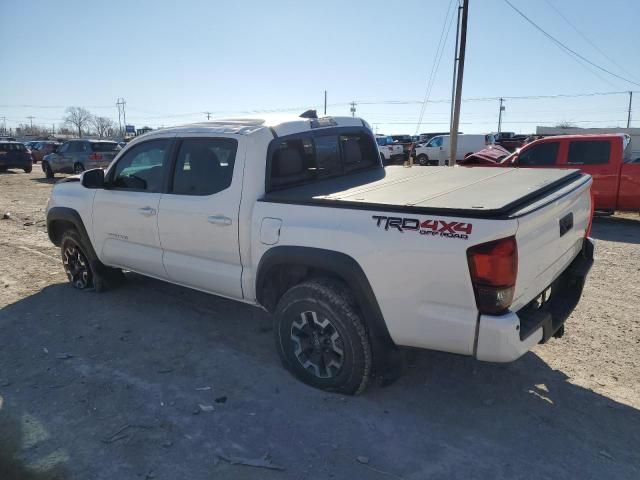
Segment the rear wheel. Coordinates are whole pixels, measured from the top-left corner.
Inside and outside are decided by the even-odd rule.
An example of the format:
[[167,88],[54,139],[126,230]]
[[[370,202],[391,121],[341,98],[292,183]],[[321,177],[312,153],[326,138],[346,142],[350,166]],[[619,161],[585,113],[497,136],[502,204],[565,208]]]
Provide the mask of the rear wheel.
[[48,162],[43,162],[42,167],[45,174],[46,178],[52,178],[54,177],[54,173],[51,168]]
[[277,349],[284,366],[302,382],[323,390],[351,394],[357,394],[365,390],[371,376],[372,364],[372,354],[370,342],[363,322],[345,284],[327,279],[316,279],[306,281],[289,289],[278,302],[274,318],[274,330]]
[[31,173],[32,171],[32,166],[28,166],[30,167],[26,167],[23,169],[25,173]]
[[74,173],[77,174],[81,173],[85,170],[84,166],[80,163],[75,163],[73,169]]
[[427,155],[425,154],[419,154],[417,158],[418,163],[422,166],[424,166],[428,165],[429,161],[429,159]]

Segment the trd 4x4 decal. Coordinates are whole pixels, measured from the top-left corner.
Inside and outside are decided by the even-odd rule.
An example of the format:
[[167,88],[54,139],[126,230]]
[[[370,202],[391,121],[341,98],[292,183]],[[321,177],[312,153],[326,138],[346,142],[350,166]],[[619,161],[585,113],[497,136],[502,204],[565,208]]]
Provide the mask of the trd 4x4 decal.
[[449,222],[437,219],[429,219],[422,221],[416,218],[396,217],[392,217],[373,215],[372,218],[377,221],[376,226],[385,230],[396,229],[400,232],[411,231],[415,231],[422,235],[464,239],[468,239],[472,231],[472,224],[470,223],[453,221]]

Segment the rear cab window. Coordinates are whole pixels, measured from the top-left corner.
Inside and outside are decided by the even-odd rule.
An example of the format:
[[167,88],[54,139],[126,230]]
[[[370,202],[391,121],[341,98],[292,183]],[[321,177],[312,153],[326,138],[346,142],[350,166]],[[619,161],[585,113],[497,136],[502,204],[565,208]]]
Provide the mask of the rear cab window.
[[379,156],[376,144],[370,134],[364,131],[340,129],[311,132],[307,134],[297,134],[291,138],[274,139],[270,145],[267,160],[268,164],[267,191],[305,184],[379,166]]
[[120,149],[118,144],[115,142],[91,142],[91,150],[94,152],[112,152]]

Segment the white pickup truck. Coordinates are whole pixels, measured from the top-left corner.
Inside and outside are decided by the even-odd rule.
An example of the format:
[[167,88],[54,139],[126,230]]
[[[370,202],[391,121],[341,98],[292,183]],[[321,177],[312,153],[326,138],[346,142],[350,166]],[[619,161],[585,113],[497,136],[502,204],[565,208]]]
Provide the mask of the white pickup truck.
[[46,210],[49,239],[61,248],[64,268],[74,288],[101,290],[123,279],[121,268],[261,307],[273,314],[276,347],[285,366],[299,379],[318,388],[352,394],[363,391],[373,375],[390,377],[400,363],[399,346],[426,348],[472,356],[483,361],[512,362],[535,345],[562,334],[564,322],[578,302],[593,256],[593,242],[588,238],[592,212],[591,177],[575,170],[517,169],[382,166],[374,137],[368,124],[357,117],[300,118],[273,124],[263,120],[218,121],[160,130],[138,137],[120,152],[106,171],[94,169],[56,183]]

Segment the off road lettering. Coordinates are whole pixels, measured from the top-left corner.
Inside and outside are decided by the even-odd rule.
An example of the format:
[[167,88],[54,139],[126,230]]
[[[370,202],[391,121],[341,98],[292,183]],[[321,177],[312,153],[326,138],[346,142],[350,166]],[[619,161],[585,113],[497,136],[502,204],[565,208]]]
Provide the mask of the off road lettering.
[[391,217],[375,215],[371,217],[376,221],[376,226],[385,230],[397,230],[402,233],[406,231],[414,231],[424,236],[438,236],[448,238],[468,239],[472,231],[472,223],[454,221],[450,222],[437,219],[428,219],[421,222],[418,218],[396,217]]

